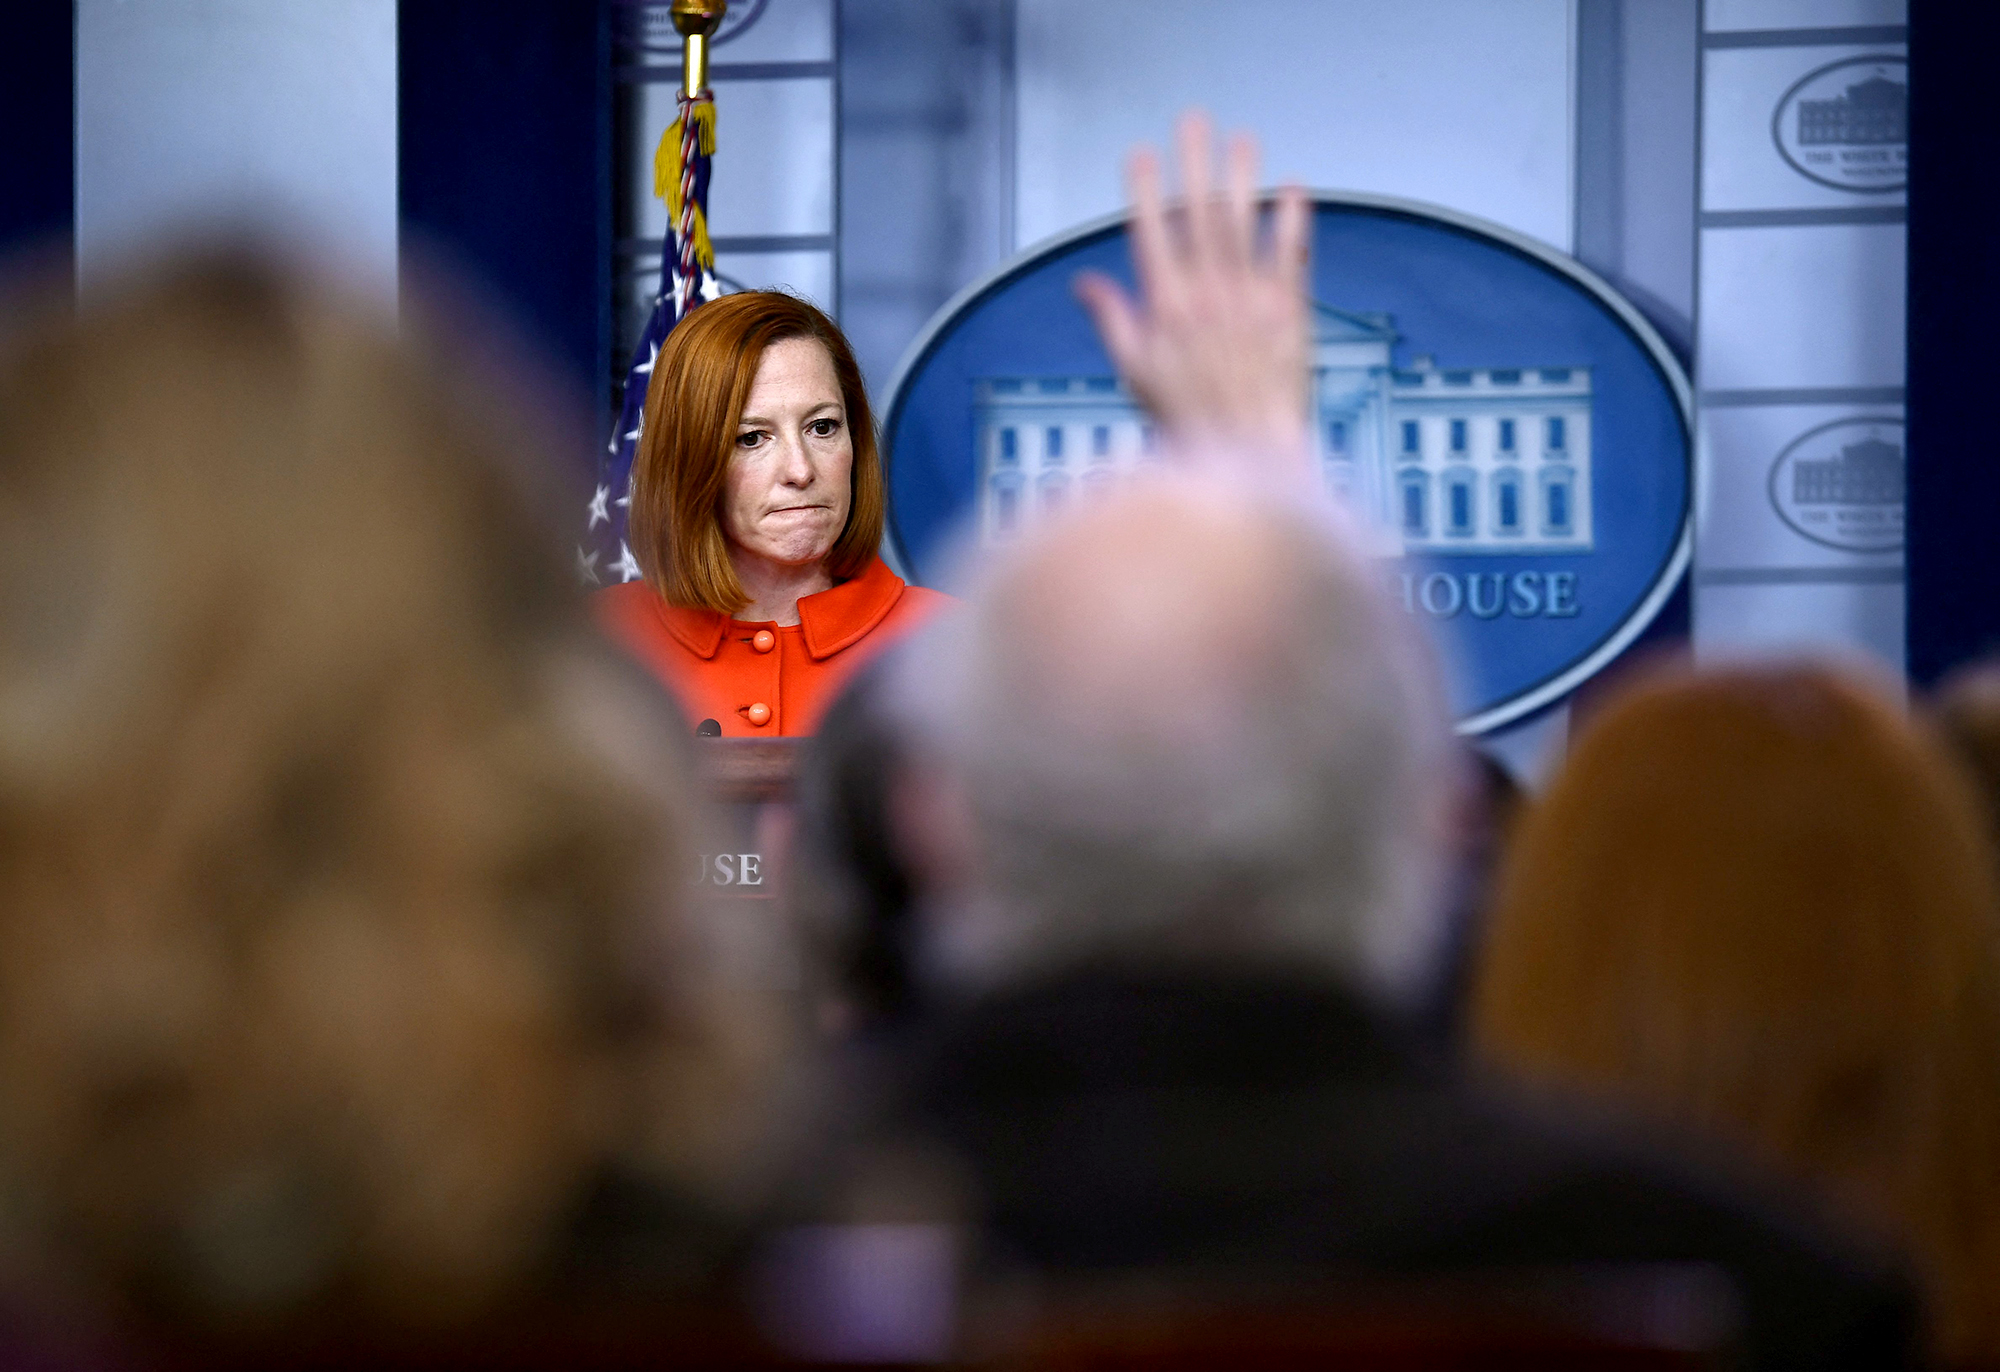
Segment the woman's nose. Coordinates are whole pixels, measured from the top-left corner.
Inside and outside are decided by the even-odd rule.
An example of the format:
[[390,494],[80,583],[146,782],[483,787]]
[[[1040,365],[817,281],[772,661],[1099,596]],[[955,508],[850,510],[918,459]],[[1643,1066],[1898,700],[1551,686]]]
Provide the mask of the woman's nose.
[[800,487],[810,485],[815,475],[815,469],[803,439],[794,433],[782,440],[779,474],[784,484]]

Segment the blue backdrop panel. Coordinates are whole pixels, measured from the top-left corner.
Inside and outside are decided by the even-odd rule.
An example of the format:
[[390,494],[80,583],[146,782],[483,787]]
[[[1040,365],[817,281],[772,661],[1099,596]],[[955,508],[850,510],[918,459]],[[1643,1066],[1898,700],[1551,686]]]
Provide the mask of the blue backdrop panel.
[[610,375],[611,231],[610,0],[403,0],[398,9],[399,117],[399,191],[403,224],[491,289],[539,346],[594,397],[604,397]]
[[1913,0],[1911,23],[1911,162],[1909,196],[1907,571],[1909,669],[1916,682],[1926,686],[1956,665],[2000,650],[2000,463],[1993,455],[1992,384],[2000,356],[1993,320],[2000,316],[2000,253],[1994,241],[2000,206],[1992,155],[1992,9],[1948,0]]
[[74,6],[38,0],[8,10],[5,40],[0,43],[0,188],[0,253],[26,246],[73,251],[74,203]]

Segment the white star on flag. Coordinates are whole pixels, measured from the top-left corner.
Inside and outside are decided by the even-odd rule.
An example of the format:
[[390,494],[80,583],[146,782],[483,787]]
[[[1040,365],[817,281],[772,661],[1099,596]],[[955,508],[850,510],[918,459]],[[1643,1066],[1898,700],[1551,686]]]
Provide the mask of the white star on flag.
[[598,485],[588,508],[588,521],[587,528],[594,528],[599,522],[610,523],[610,518],[607,507],[611,489],[604,485]]
[[636,444],[640,440],[643,430],[644,415],[642,409],[638,414],[633,430],[623,436]]
[[580,546],[577,550],[577,568],[580,580],[586,584],[593,585],[600,584],[600,579],[595,569],[599,554],[595,552],[586,553]]
[[656,364],[660,349],[657,341],[651,341],[650,346],[650,354],[646,362],[633,368],[634,373],[650,374]]
[[621,539],[620,549],[621,553],[620,560],[609,569],[619,575],[622,582],[628,582],[640,579],[643,573],[627,543]]

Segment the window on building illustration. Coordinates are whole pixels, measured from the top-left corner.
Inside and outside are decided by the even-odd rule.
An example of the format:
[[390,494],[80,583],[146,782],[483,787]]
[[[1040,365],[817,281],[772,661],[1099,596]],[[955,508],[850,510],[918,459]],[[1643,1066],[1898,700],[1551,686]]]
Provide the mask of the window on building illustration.
[[1086,391],[1102,393],[1114,392],[1117,388],[1117,380],[1113,377],[1093,377],[1086,380]]
[[1415,455],[1420,452],[1420,431],[1418,421],[1408,420],[1401,423],[1401,449],[1404,454]]
[[1508,418],[1499,420],[1498,429],[1499,449],[1504,452],[1512,452],[1516,450],[1516,422],[1512,419]]
[[1473,373],[1469,370],[1447,370],[1440,375],[1444,385],[1463,386],[1471,385],[1473,380]]
[[1467,448],[1467,421],[1463,419],[1452,419],[1450,423],[1450,446],[1452,451],[1456,453],[1464,453]]
[[1003,534],[1011,533],[1017,528],[1019,517],[1019,493],[1016,485],[1010,481],[996,483],[993,490],[996,531]]
[[1096,425],[1092,431],[1092,453],[1094,457],[1101,458],[1107,457],[1110,453],[1111,445],[1111,431],[1108,425]]
[[1329,422],[1328,431],[1328,449],[1330,453],[1345,455],[1348,451],[1348,426],[1346,421],[1337,420]]
[[1401,485],[1402,517],[1402,530],[1406,536],[1423,537],[1428,529],[1426,480],[1421,472],[1409,472],[1404,478]]
[[1445,490],[1445,511],[1446,533],[1456,537],[1470,537],[1475,531],[1474,492],[1474,478],[1470,470],[1458,470],[1448,475]]
[[1013,428],[1009,427],[999,430],[999,459],[1003,462],[1012,463],[1018,460],[1018,440],[1017,431]]
[[1494,368],[1489,373],[1490,382],[1497,385],[1515,385],[1520,383],[1522,374],[1519,368]]
[[1556,384],[1567,383],[1572,379],[1572,371],[1568,368],[1544,368],[1540,370],[1540,375],[1543,382]]
[[1068,479],[1058,472],[1043,476],[1039,485],[1040,506],[1043,513],[1052,514],[1059,510],[1065,502],[1068,494]]
[[1566,450],[1566,420],[1560,416],[1552,416],[1547,419],[1547,449],[1552,452],[1561,452]]
[[1345,501],[1351,497],[1353,484],[1353,464],[1348,461],[1330,461],[1324,464],[1324,468],[1327,490],[1336,500]]
[[1557,536],[1567,535],[1573,531],[1573,497],[1572,474],[1568,468],[1547,469],[1542,475],[1543,517],[1543,532],[1548,535]]
[[1511,470],[1504,470],[1496,474],[1494,482],[1494,526],[1500,534],[1517,534],[1521,532],[1522,518],[1519,472]]
[[1060,462],[1063,457],[1063,430],[1057,426],[1046,427],[1044,451],[1046,459],[1051,462]]
[[1066,393],[1069,389],[1069,382],[1067,378],[1043,378],[1036,383],[1040,392],[1054,394]]

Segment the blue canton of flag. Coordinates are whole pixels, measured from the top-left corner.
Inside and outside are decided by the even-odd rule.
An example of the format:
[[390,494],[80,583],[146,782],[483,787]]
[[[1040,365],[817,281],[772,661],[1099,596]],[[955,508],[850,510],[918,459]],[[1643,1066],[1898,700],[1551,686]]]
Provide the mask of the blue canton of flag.
[[664,134],[655,161],[655,190],[668,206],[668,227],[663,241],[660,285],[649,321],[635,349],[624,385],[621,411],[604,453],[599,456],[596,486],[585,513],[586,527],[577,549],[578,576],[587,587],[640,579],[642,572],[626,538],[633,460],[643,427],[644,403],[653,370],[667,335],[688,311],[719,293],[705,215],[714,143],[714,105],[706,91],[693,101],[682,96],[681,116]]

